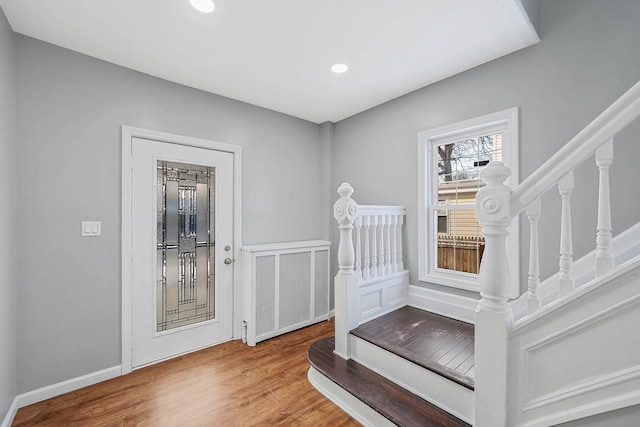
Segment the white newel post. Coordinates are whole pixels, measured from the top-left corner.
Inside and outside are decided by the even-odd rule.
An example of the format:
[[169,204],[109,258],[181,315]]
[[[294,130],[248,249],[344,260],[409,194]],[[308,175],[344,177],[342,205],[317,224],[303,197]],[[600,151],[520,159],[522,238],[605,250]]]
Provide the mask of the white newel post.
[[507,411],[508,335],[513,323],[513,313],[508,303],[509,287],[509,269],[506,248],[506,239],[509,233],[508,229],[511,223],[510,208],[510,188],[502,183],[512,174],[500,161],[492,161],[480,175],[488,184],[478,191],[476,199],[476,211],[478,219],[483,228],[485,240],[485,251],[482,259],[479,276],[481,293],[481,300],[476,310],[475,343],[476,378],[475,383],[475,427],[504,427],[508,426]]
[[609,140],[596,151],[596,162],[599,169],[599,191],[598,212],[597,235],[596,241],[597,245],[596,260],[596,276],[600,276],[613,269],[613,257],[611,252],[612,234],[611,215],[609,170],[613,160],[613,140]]
[[335,353],[345,359],[350,359],[349,340],[349,331],[358,326],[359,300],[355,298],[357,294],[358,278],[354,270],[354,247],[352,237],[352,231],[358,208],[357,204],[351,197],[354,190],[348,183],[343,183],[337,190],[341,197],[334,205],[334,217],[339,224],[340,238],[337,257],[339,269],[335,279]]

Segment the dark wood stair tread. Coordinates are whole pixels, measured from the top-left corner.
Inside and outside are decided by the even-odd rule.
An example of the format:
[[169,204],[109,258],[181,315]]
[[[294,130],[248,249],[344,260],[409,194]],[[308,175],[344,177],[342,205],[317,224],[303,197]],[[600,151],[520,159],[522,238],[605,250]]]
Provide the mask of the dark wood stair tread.
[[360,364],[352,360],[345,360],[334,354],[335,345],[334,338],[326,338],[313,344],[308,353],[309,362],[313,367],[328,378],[398,426],[445,427],[457,427],[469,425],[425,400],[413,394]]
[[353,335],[365,340],[472,390],[475,384],[474,337],[474,325],[411,307],[407,306],[373,320],[351,331]]

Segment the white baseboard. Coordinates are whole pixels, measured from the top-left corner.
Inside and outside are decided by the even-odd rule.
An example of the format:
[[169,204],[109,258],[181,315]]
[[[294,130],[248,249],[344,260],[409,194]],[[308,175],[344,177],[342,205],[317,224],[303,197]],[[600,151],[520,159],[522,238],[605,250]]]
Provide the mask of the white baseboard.
[[479,302],[478,299],[471,298],[458,295],[417,286],[413,285],[409,285],[408,305],[417,308],[459,320],[468,323],[475,324],[475,311]]
[[7,412],[3,421],[0,427],[10,427],[14,419],[18,409],[18,398],[16,397],[13,401]]
[[396,426],[383,416],[335,383],[314,368],[310,366],[307,376],[309,381],[317,390],[365,427],[392,427]]
[[18,395],[16,398],[17,408],[21,408],[39,402],[85,387],[104,381],[121,376],[121,366],[119,365],[114,367],[91,373],[55,384],[50,385],[42,388]]

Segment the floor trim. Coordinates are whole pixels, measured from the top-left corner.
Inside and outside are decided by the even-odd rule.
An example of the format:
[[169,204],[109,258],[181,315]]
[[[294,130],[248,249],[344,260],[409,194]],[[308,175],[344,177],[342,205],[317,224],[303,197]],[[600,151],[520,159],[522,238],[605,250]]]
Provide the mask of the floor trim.
[[122,372],[121,364],[114,367],[91,373],[54,384],[37,389],[29,392],[18,395],[15,400],[17,404],[17,408],[20,408],[49,399],[78,389],[117,377],[121,376]]
[[18,397],[15,397],[5,416],[5,417],[0,427],[10,427],[17,413],[19,407],[18,406]]

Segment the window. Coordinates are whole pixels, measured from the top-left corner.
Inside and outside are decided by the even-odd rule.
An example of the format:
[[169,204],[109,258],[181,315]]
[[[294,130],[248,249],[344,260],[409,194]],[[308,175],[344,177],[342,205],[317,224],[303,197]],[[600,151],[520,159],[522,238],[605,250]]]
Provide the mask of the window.
[[[517,181],[517,168],[518,126],[517,107],[473,119],[418,133],[419,164],[420,176],[419,224],[420,280],[463,289],[478,291],[478,274],[484,251],[484,238],[475,214],[475,198],[477,191],[485,185],[479,174],[491,160],[503,161],[512,170],[512,176],[507,184],[513,186]],[[513,297],[518,295],[518,283],[517,228],[517,220],[511,227],[508,248],[513,278]]]

